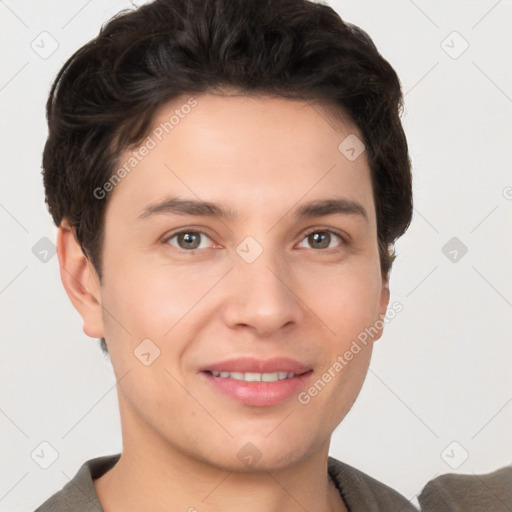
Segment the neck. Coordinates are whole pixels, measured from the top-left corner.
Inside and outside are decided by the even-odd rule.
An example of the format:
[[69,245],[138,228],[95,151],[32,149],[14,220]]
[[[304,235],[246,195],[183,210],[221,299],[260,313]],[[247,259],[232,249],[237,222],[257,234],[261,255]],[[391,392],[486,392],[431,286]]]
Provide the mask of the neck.
[[[120,406],[123,441],[123,451],[117,464],[109,471],[94,481],[94,486],[104,512],[138,512],[143,509],[158,512],[177,510],[189,512],[227,512],[243,510],[247,512],[294,512],[303,510],[314,512],[347,512],[346,508],[336,487],[330,480],[327,470],[329,439],[321,446],[289,464],[277,463],[241,471],[239,461],[218,463],[208,458],[208,454],[196,453],[191,449],[172,443],[142,421],[120,396]],[[292,451],[285,460],[292,460],[294,455]]]
[[[125,427],[130,426],[124,417],[123,422],[123,452],[117,464],[109,471],[93,482],[104,512],[138,512],[145,509],[154,512],[167,512],[172,509],[190,512],[227,512],[243,510],[247,512],[294,512],[302,510],[322,512],[347,512],[339,493],[329,478],[327,470],[328,444],[316,453],[283,469],[263,468],[258,471],[242,472],[226,467],[216,467],[204,458],[195,457],[161,439],[153,430],[142,435],[143,430]],[[131,436],[128,432],[137,432],[137,437]]]
[[327,478],[321,484],[313,481],[318,479],[292,471],[275,473],[243,475],[220,471],[216,471],[216,479],[213,475],[197,474],[190,475],[189,471],[168,471],[167,475],[174,474],[175,478],[167,480],[156,472],[156,464],[150,470],[139,463],[136,468],[131,467],[125,452],[111,471],[94,481],[95,488],[104,512],[133,512],[143,510],[151,510],[155,512],[167,512],[171,510],[181,510],[189,512],[227,512],[243,510],[249,512],[295,512],[299,510],[325,512],[347,512],[337,490]]

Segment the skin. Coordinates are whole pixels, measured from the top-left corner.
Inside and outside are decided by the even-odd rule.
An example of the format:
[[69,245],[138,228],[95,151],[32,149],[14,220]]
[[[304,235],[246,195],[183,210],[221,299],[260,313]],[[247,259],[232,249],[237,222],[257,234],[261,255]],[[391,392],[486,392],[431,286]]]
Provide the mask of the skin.
[[[303,362],[313,369],[311,384],[347,350],[358,334],[384,316],[390,296],[386,281],[380,273],[375,211],[369,167],[365,154],[350,162],[337,148],[350,133],[362,137],[350,120],[334,120],[326,106],[276,97],[208,94],[195,95],[198,105],[113,189],[106,211],[102,282],[64,222],[58,233],[58,254],[64,287],[83,320],[84,332],[92,338],[105,337],[116,376],[124,450],[117,465],[93,483],[105,512],[189,510],[208,511],[319,511],[347,510],[326,472],[331,434],[350,409],[361,388],[370,362],[372,343],[368,343],[309,403],[301,404],[295,395],[278,405],[262,407],[244,405],[218,392],[198,372],[203,365],[239,356],[265,358],[284,356]],[[147,205],[168,196],[217,202],[238,212],[234,219],[165,214],[139,219]],[[363,205],[368,217],[347,213],[297,220],[289,213],[304,202],[335,197],[349,199]],[[150,339],[160,349],[160,356],[146,367],[133,353],[143,339]],[[250,235],[262,246],[263,253],[249,265],[235,250]],[[186,94],[161,107],[154,126],[165,120],[190,97]],[[250,441],[262,456],[249,468],[236,455]],[[346,241],[332,234],[326,250],[307,234],[340,229]],[[200,248],[192,251],[174,235],[181,228],[201,239]]]

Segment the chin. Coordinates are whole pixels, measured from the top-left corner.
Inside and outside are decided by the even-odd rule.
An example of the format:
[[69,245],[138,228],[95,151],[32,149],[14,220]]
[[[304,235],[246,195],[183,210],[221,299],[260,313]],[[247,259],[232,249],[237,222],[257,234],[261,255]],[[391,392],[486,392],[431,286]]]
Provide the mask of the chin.
[[284,471],[301,463],[320,451],[324,446],[328,446],[328,439],[323,443],[316,440],[293,439],[289,436],[276,436],[272,440],[263,434],[257,436],[231,439],[223,443],[216,444],[215,448],[206,450],[200,458],[205,463],[223,470],[238,473],[256,473]]

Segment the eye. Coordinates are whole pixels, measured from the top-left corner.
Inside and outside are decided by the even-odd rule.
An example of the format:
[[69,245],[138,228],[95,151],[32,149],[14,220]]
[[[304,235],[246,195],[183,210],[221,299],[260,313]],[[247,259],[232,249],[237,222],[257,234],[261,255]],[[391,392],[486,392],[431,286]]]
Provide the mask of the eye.
[[332,249],[334,247],[330,244],[333,240],[333,236],[339,239],[342,243],[337,245],[345,245],[346,242],[343,236],[338,232],[334,230],[326,230],[316,229],[306,234],[304,240],[311,244],[312,248],[320,250]]
[[[211,238],[203,232],[192,230],[183,230],[167,237],[164,241],[180,250],[191,251],[209,248],[204,241],[206,239],[213,243]],[[306,234],[303,240],[308,242],[313,249],[324,251],[344,245],[347,243],[341,233],[331,229],[315,229]],[[342,242],[336,246],[331,245],[336,237]]]
[[[211,240],[207,235],[201,232],[197,231],[190,230],[186,230],[174,234],[166,238],[165,242],[178,248],[179,249],[191,251],[199,249],[203,249],[207,247],[201,246],[201,238],[205,238]],[[177,245],[171,242],[175,238],[177,242]]]

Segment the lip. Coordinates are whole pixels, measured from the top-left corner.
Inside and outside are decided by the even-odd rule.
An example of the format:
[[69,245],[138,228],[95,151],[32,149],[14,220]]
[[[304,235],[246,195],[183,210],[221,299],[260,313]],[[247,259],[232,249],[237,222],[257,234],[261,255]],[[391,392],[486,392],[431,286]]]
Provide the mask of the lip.
[[[287,358],[274,358],[265,360],[252,358],[237,358],[211,364],[201,369],[200,373],[214,390],[242,404],[257,407],[268,407],[277,405],[296,395],[306,384],[313,372],[311,368],[295,360]],[[280,371],[297,374],[293,377],[273,382],[248,382],[230,378],[215,377],[210,372],[243,372],[272,373]]]

